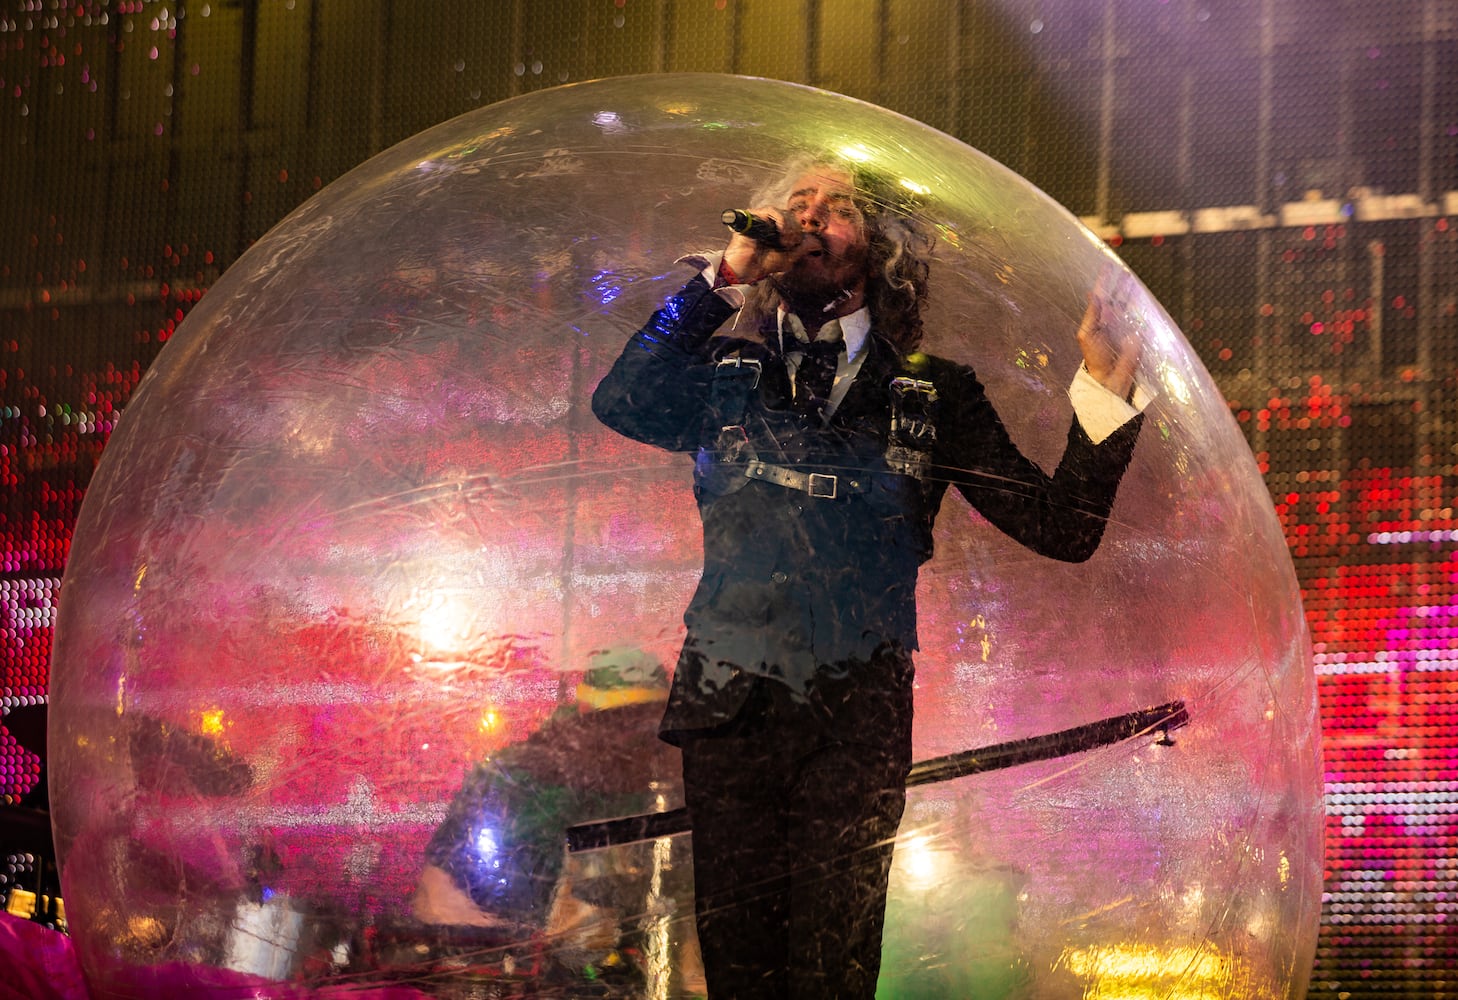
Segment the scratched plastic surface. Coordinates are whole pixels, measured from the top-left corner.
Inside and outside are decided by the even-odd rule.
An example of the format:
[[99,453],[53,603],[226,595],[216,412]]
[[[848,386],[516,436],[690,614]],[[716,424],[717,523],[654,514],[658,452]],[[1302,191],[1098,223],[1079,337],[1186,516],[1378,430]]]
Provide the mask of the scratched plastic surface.
[[[741,205],[792,151],[827,150],[868,158],[919,188],[938,235],[926,348],[974,365],[1023,451],[1047,465],[1057,460],[1070,412],[1065,390],[1081,357],[1072,334],[1090,287],[1114,258],[1088,231],[1024,180],[943,134],[873,106],[792,85],[719,76],[616,79],[541,92],[467,114],[386,151],[322,191],[255,245],[198,303],[138,388],[87,494],[66,574],[53,665],[52,795],[69,919],[96,996],[584,996],[692,997],[701,991],[691,920],[691,879],[684,835],[565,854],[563,826],[680,804],[676,762],[642,725],[570,736],[584,674],[601,650],[627,649],[672,667],[701,554],[689,459],[638,446],[596,423],[587,398],[629,335],[686,276],[676,257],[724,243],[720,209]],[[1307,637],[1284,541],[1253,457],[1206,372],[1161,307],[1133,282],[1123,317],[1145,340],[1140,380],[1157,391],[1102,548],[1087,564],[1061,565],[1026,552],[949,496],[921,582],[915,746],[918,760],[1035,738],[1180,701],[1189,724],[985,771],[913,788],[896,850],[880,996],[1259,998],[1302,996],[1314,947],[1321,877],[1318,727]],[[475,907],[470,923],[446,906],[420,915],[427,845],[473,766],[519,762],[527,791],[495,796],[470,835],[485,866],[529,811],[543,845],[534,892]]]

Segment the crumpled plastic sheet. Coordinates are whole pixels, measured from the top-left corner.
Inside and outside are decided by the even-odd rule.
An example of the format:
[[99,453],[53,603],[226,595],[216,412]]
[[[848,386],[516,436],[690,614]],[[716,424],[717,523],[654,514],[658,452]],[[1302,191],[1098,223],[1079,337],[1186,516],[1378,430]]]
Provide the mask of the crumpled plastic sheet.
[[0,913],[0,965],[8,973],[0,983],[0,1000],[90,1000],[78,957],[70,938],[57,931],[7,913]]

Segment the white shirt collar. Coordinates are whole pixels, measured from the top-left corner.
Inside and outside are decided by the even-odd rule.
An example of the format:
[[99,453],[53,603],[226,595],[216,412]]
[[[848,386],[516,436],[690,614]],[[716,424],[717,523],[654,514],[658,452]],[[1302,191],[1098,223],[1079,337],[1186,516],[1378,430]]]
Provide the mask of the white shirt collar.
[[[856,361],[864,349],[870,332],[871,320],[868,307],[864,306],[859,309],[838,319],[846,349],[846,356],[849,361]],[[787,322],[792,326],[799,326],[803,329],[798,319],[782,308],[779,311],[778,326],[782,350],[793,350],[794,346],[785,342]],[[796,333],[796,339],[801,339]]]

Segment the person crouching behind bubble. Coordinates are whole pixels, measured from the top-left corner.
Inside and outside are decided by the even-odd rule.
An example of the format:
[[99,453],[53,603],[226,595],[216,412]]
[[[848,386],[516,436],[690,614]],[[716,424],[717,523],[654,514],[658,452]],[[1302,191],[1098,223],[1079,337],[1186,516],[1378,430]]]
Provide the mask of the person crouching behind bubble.
[[1018,451],[971,368],[918,351],[933,241],[903,186],[863,164],[809,156],[789,166],[747,215],[774,223],[768,235],[734,234],[721,252],[686,259],[696,272],[629,341],[593,395],[593,411],[608,428],[652,446],[695,454],[694,488],[703,526],[705,567],[685,616],[687,632],[659,733],[682,750],[686,801],[691,819],[698,930],[710,997],[873,997],[878,974],[887,880],[911,755],[915,590],[919,566],[932,555],[932,524],[950,484],[993,524],[1036,553],[1060,560],[1083,561],[1097,550],[1148,401],[1133,383],[1140,350],[1101,288],[1091,295],[1076,334],[1085,360],[1070,390],[1075,415],[1059,467],[1050,476]]
[[[564,866],[565,831],[572,824],[663,808],[655,799],[675,799],[680,780],[678,754],[654,737],[668,694],[668,675],[658,661],[642,650],[626,647],[595,653],[576,690],[575,703],[562,706],[528,739],[507,747],[472,767],[426,847],[426,862],[411,903],[415,918],[427,924],[457,927],[514,928],[545,932],[549,945],[571,965],[583,966],[616,950],[623,930],[651,903],[636,891],[646,880],[631,872],[608,870],[596,876]],[[607,865],[633,859],[630,848],[617,851]]]

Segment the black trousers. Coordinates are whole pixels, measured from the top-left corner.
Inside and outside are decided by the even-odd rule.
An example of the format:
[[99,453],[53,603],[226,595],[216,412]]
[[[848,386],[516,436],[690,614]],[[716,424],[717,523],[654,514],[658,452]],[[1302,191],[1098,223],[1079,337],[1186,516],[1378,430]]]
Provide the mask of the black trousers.
[[816,713],[776,682],[761,679],[741,713],[726,727],[687,738],[682,745],[686,801],[691,815],[697,924],[710,1000],[836,997],[873,999],[879,970],[886,893],[893,843],[904,806],[910,742],[884,732],[869,735],[866,743],[828,737]]

